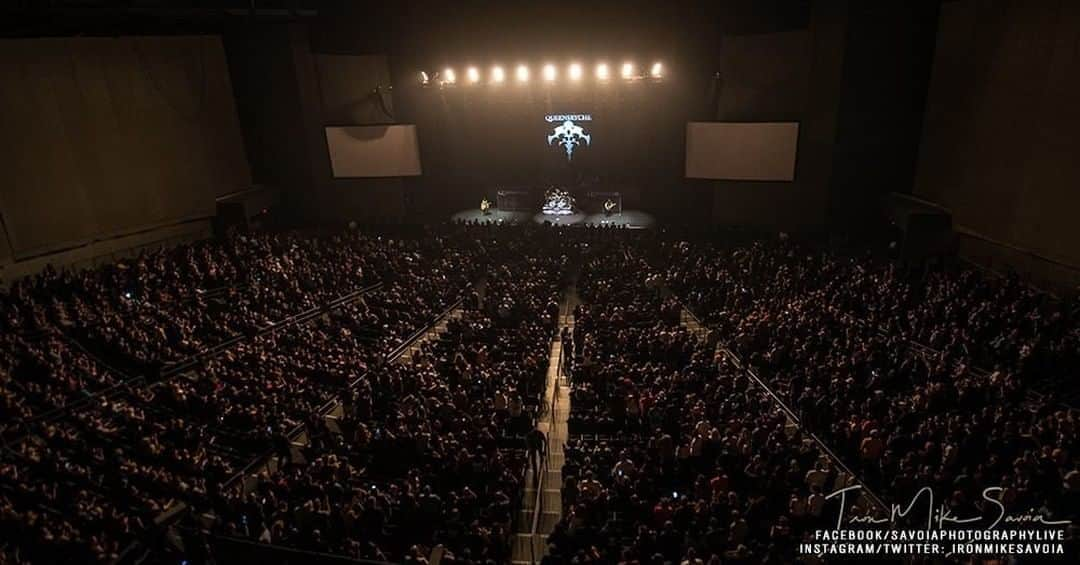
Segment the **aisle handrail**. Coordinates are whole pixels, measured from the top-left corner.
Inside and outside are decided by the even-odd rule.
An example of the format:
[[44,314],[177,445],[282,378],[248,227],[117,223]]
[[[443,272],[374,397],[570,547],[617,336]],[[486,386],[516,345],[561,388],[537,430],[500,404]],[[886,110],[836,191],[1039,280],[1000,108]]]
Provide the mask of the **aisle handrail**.
[[531,562],[536,564],[535,541],[543,511],[543,492],[549,464],[550,446],[550,436],[555,423],[555,414],[560,387],[559,383],[562,371],[563,348],[560,340],[560,347],[552,393],[552,400],[549,406],[547,417],[549,425],[548,432],[548,441],[545,447],[543,458],[539,465],[539,472],[534,481],[536,492],[534,496],[534,508],[529,538]]
[[323,313],[334,310],[363,296],[381,288],[385,283],[377,282],[334,299],[325,304],[311,308],[289,316],[281,320],[275,321],[260,329],[251,336],[241,335],[235,336],[190,356],[186,359],[166,366],[162,371],[163,378],[183,372],[197,365],[201,361],[212,358],[240,342],[249,341],[253,338],[268,335],[307,321]]
[[383,364],[389,363],[397,359],[420,338],[429,332],[431,328],[435,326],[457,309],[463,304],[464,298],[458,298],[432,320],[428,323],[413,333],[396,348],[386,355]]
[[[464,298],[458,298],[420,329],[409,336],[400,345],[385,356],[379,366],[383,366],[397,360],[407,349],[439,323],[462,305]],[[238,472],[221,484],[223,489],[232,488],[237,481],[241,481],[245,477],[252,474],[253,470],[265,465],[274,452],[272,447],[254,458]],[[341,403],[341,395],[339,393],[325,403],[316,410],[317,415],[324,416],[333,410],[335,406]],[[285,434],[290,441],[294,441],[302,435],[306,427],[306,423],[300,422]],[[350,389],[355,387],[366,375],[367,371],[353,380],[345,388]]]
[[19,432],[3,438],[4,443],[16,443],[28,434],[28,426],[65,417],[72,411],[97,399],[108,398],[115,394],[124,392],[153,383],[167,381],[173,377],[198,365],[200,361],[211,359],[236,344],[257,337],[271,334],[309,320],[321,314],[338,308],[384,286],[382,282],[378,282],[346,294],[327,303],[287,317],[272,323],[252,336],[235,336],[190,356],[184,360],[168,366],[162,370],[156,379],[149,378],[145,375],[131,376],[107,363],[98,355],[90,351],[81,343],[64,332],[59,332],[60,337],[89,356],[101,367],[123,378],[121,381],[102,389],[71,400],[60,406],[18,422]]
[[[785,414],[790,421],[804,434],[811,439],[822,452],[844,473],[852,478],[861,488],[863,493],[878,507],[885,510],[889,508],[877,494],[829,448],[821,438],[807,428],[795,412],[775,393],[771,387],[762,380],[750,366],[742,362],[741,358],[725,345],[721,344],[719,349],[764,392]],[[704,328],[708,328],[699,318],[678,296],[672,293],[684,311],[696,322]]]

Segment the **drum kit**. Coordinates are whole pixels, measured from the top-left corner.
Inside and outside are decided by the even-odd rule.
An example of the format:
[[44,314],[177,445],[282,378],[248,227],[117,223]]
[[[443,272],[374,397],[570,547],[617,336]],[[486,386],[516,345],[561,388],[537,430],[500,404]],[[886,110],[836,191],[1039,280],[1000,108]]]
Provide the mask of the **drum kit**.
[[567,190],[557,187],[550,187],[545,193],[542,208],[543,215],[569,215],[573,214],[574,204],[574,198]]

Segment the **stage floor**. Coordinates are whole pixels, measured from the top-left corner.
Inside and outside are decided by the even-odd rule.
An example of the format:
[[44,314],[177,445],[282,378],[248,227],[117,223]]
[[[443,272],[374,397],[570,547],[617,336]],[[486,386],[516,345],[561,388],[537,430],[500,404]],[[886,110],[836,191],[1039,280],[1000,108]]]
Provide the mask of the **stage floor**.
[[609,216],[602,214],[587,214],[576,210],[574,214],[561,216],[515,211],[506,211],[494,209],[486,216],[478,208],[459,212],[452,216],[453,221],[503,223],[512,225],[533,222],[539,224],[548,222],[554,225],[575,226],[616,226],[632,228],[644,228],[651,227],[655,221],[651,215],[645,212],[636,210],[625,210],[620,214],[614,214]]

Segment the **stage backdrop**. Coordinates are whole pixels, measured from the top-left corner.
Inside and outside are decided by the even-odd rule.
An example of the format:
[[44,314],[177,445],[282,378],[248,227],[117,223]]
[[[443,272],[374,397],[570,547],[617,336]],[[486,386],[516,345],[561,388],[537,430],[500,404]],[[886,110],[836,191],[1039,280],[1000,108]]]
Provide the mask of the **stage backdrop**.
[[211,36],[170,37],[68,38],[0,41],[0,170],[5,178],[0,183],[0,209],[14,260],[188,220],[213,216],[215,197],[251,185],[221,41]]
[[683,129],[687,107],[671,84],[624,84],[617,80],[603,86],[590,80],[578,85],[561,82],[548,86],[537,80],[525,85],[515,83],[511,74],[506,84],[417,89],[409,93],[409,106],[417,124],[427,191],[445,206],[474,206],[482,195],[493,196],[494,188],[556,184],[572,187],[587,186],[624,191],[628,207],[635,207],[637,193],[644,186],[670,185],[681,181],[683,150]]

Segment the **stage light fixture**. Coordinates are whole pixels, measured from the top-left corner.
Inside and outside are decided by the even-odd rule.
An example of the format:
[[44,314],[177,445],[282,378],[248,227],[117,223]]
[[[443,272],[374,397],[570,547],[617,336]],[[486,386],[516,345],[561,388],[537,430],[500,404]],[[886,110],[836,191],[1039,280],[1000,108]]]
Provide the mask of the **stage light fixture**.
[[634,72],[634,67],[633,63],[626,62],[622,64],[621,73],[621,77],[624,79],[629,79],[633,78]]
[[504,69],[500,66],[494,66],[491,72],[491,79],[493,82],[500,83],[505,80],[505,74]]
[[582,66],[578,63],[572,63],[569,67],[568,73],[570,79],[576,81],[581,79],[582,75]]
[[607,63],[599,63],[596,68],[596,76],[598,80],[604,81],[609,79],[609,69]]
[[467,78],[469,83],[475,83],[479,82],[480,78],[479,70],[475,67],[469,67],[467,70]]
[[516,77],[519,82],[527,82],[529,79],[529,68],[524,65],[519,65],[516,70]]
[[456,81],[456,74],[452,68],[446,68],[443,72],[442,78],[444,83],[450,84],[454,84]]
[[650,73],[653,78],[662,78],[662,66],[660,62],[656,62],[652,65]]
[[556,77],[556,71],[555,66],[551,64],[546,64],[543,69],[543,78],[547,81],[554,81]]

